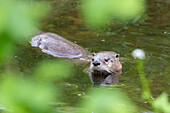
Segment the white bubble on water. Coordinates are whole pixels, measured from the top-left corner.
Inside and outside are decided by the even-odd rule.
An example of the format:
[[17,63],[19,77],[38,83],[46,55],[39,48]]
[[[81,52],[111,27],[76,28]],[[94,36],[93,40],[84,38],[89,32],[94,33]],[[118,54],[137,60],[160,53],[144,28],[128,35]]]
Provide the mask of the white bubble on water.
[[135,58],[141,59],[145,59],[145,54],[144,50],[140,49],[134,49],[136,50],[132,51],[132,56]]

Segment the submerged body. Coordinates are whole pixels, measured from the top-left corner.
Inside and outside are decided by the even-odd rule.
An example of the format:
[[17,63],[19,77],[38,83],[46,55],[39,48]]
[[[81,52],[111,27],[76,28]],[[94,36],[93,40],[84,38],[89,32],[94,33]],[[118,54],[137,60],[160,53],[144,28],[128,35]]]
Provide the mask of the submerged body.
[[104,84],[115,83],[119,82],[119,77],[121,73],[122,65],[119,58],[119,54],[114,53],[116,52],[109,51],[105,51],[97,53],[94,53],[92,54],[86,50],[82,47],[74,43],[73,43],[58,35],[53,33],[43,33],[41,34],[36,36],[32,38],[32,39],[30,42],[33,47],[39,47],[42,51],[42,52],[46,53],[55,57],[68,58],[83,60],[86,59],[86,61],[90,61],[89,74],[89,78],[90,78],[92,83],[95,84]]

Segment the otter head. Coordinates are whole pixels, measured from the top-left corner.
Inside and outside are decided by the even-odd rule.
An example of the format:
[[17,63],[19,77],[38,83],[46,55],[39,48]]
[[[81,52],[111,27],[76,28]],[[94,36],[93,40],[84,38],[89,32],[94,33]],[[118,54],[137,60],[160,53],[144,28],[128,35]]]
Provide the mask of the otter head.
[[91,73],[91,78],[93,83],[112,83],[117,82],[119,81],[114,79],[118,79],[120,74],[121,74],[122,65],[120,61],[120,55],[114,52],[110,51],[103,51],[98,53],[94,53],[91,55],[93,55],[90,67]]

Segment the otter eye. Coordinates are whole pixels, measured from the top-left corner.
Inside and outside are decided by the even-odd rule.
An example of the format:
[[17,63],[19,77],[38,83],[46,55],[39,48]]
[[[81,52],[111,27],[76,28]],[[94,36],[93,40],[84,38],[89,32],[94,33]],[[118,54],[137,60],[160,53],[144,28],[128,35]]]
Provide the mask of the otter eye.
[[96,56],[96,52],[95,54],[93,51],[92,56]]
[[108,62],[109,59],[105,59],[105,62]]
[[120,55],[118,54],[114,57],[118,58]]

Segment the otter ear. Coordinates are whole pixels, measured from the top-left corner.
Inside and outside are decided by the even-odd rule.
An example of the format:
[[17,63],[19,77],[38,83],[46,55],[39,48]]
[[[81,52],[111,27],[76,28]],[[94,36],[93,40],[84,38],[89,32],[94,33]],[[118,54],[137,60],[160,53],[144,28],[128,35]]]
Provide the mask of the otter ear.
[[95,54],[93,51],[92,56],[96,56],[96,52]]
[[119,58],[120,56],[120,54],[116,54],[115,57],[115,58]]

